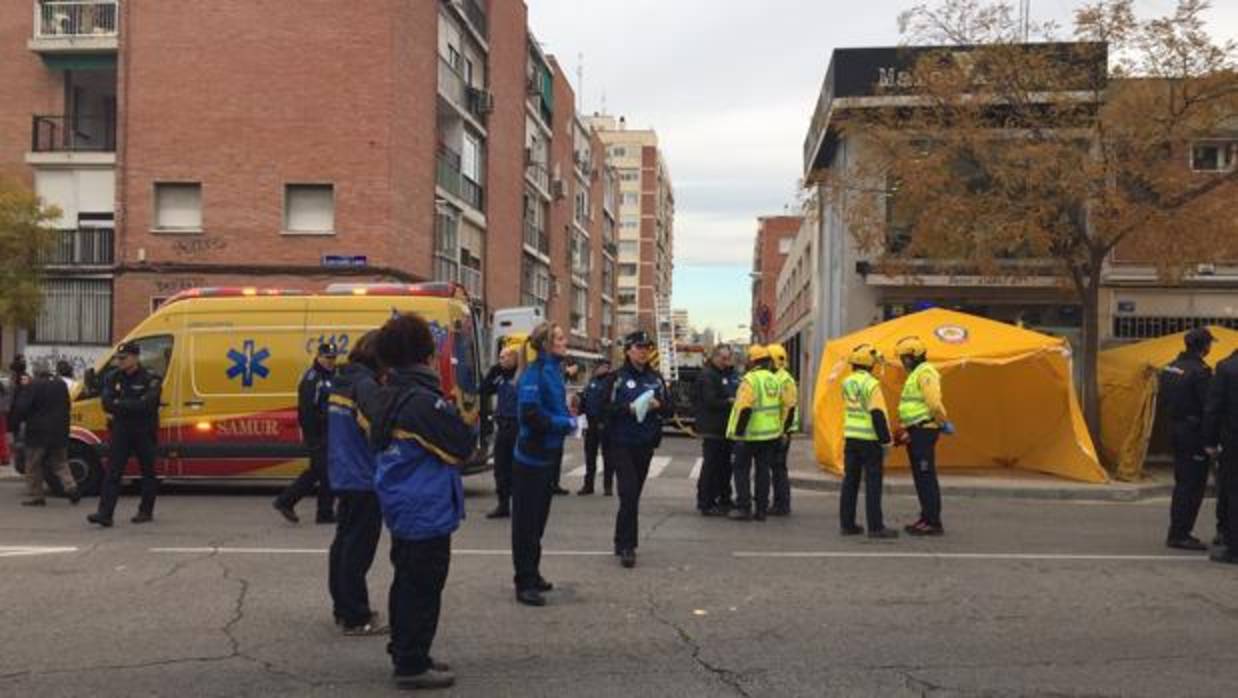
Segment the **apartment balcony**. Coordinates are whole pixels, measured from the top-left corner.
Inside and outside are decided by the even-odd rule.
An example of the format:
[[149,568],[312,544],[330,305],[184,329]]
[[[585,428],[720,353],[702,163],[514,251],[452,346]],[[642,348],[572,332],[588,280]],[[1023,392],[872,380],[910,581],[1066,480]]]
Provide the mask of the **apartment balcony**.
[[114,116],[86,117],[71,115],[35,115],[32,119],[30,152],[26,156],[26,163],[32,166],[51,166],[114,167],[116,160],[116,125]]
[[524,233],[523,242],[526,247],[539,253],[545,256],[549,256],[550,250],[549,237],[544,228],[533,221],[524,220]]
[[484,211],[484,187],[461,172],[461,156],[447,146],[440,144],[437,155],[436,182],[438,186],[451,195],[479,212]]
[[83,228],[75,230],[62,230],[55,233],[53,245],[40,256],[40,264],[49,267],[88,267],[95,268],[112,266],[114,262],[114,230],[110,228]]
[[93,53],[116,52],[119,45],[119,0],[43,1],[33,2],[34,19],[33,36],[28,42],[28,49],[42,54]]
[[452,65],[440,56],[438,67],[438,89],[440,94],[460,111],[475,120],[478,126],[484,127],[485,117],[492,111],[494,106],[492,93],[483,89],[471,86],[463,75]]
[[531,162],[526,165],[526,177],[539,191],[548,201],[551,197],[550,182],[550,174],[545,164],[540,162]]
[[458,5],[462,6],[465,16],[476,31],[480,35],[484,38],[488,39],[488,19],[486,14],[477,0],[454,0]]

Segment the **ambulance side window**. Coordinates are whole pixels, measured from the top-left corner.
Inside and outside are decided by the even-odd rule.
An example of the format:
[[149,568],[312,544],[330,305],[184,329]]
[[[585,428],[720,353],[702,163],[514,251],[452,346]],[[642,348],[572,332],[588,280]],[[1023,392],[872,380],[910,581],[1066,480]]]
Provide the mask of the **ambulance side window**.
[[[170,335],[157,335],[154,336],[130,340],[138,345],[140,350],[140,363],[147,371],[166,379],[173,349],[174,337]],[[76,399],[81,400],[97,397],[101,394],[100,381],[118,365],[114,354],[100,370],[88,369],[87,374],[84,378],[84,387]]]
[[479,392],[480,376],[480,367],[478,363],[475,327],[471,317],[456,322],[456,334],[453,345],[456,376],[456,383],[464,393],[475,395]]

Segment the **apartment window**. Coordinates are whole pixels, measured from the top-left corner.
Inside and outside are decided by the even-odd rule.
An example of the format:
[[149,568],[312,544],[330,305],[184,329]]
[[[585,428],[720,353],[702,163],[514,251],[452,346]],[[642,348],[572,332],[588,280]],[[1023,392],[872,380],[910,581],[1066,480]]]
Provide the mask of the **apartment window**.
[[435,280],[452,282],[457,281],[459,274],[459,220],[454,215],[446,214],[440,214],[435,217],[435,230],[433,252],[433,274]]
[[334,193],[332,184],[286,184],[285,202],[284,231],[292,233],[323,234],[333,233],[335,228],[334,217]]
[[575,197],[575,220],[582,225],[586,225],[590,218],[589,195],[588,189],[582,187],[577,190]]
[[619,272],[620,276],[636,276],[638,272],[638,265],[635,263],[619,263]]
[[602,264],[602,294],[607,295],[611,295],[614,289],[615,277],[615,263],[609,259],[604,257]]
[[1235,159],[1235,151],[1238,144],[1231,142],[1202,142],[1193,144],[1191,151],[1191,167],[1194,172],[1227,172],[1233,168]]
[[635,291],[620,291],[617,300],[619,306],[629,306],[636,305],[637,301],[637,297]]
[[602,337],[610,337],[612,334],[612,330],[614,322],[614,311],[612,305],[603,299],[601,307],[601,333]]
[[573,274],[578,276],[587,277],[590,271],[590,248],[588,238],[582,234],[578,233],[574,233],[571,240],[570,255],[570,261]]
[[572,331],[581,334],[587,333],[588,296],[586,288],[577,286],[573,286],[572,293],[572,309],[570,318]]
[[463,147],[461,155],[461,170],[463,175],[480,184],[482,175],[481,168],[481,154],[482,148],[480,139],[466,132],[463,141]]
[[791,250],[793,242],[793,238],[784,238],[779,241],[779,253],[783,255],[789,254]]
[[640,203],[640,194],[636,192],[625,192],[622,196],[622,201],[623,205],[636,205]]
[[625,169],[621,170],[620,179],[625,182],[635,182],[640,180],[640,174],[639,170],[633,169]]
[[626,157],[627,154],[626,147],[616,146],[610,149],[610,155],[614,157]]
[[636,241],[625,240],[619,242],[619,250],[620,258],[635,257],[639,257],[639,243]]
[[525,255],[522,259],[522,305],[545,308],[550,296],[550,275],[548,266]]
[[45,279],[42,284],[44,302],[30,338],[30,344],[73,344],[106,345],[111,343],[112,283],[110,279]]
[[155,229],[160,231],[179,232],[200,232],[202,228],[201,183],[180,183],[160,182],[155,184],[154,194],[155,198]]

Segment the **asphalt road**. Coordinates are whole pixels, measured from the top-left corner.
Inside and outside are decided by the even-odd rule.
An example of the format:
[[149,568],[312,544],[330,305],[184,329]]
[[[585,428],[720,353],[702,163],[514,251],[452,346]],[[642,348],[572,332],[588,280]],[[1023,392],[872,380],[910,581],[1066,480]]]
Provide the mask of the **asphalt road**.
[[[559,587],[544,610],[519,607],[512,598],[508,524],[481,517],[492,504],[488,477],[470,478],[469,518],[454,540],[455,550],[435,656],[452,663],[459,683],[444,696],[1071,696],[1238,696],[1238,569],[1163,548],[1167,501],[1108,504],[977,499],[946,501],[946,538],[883,542],[838,537],[836,495],[797,491],[794,517],[747,524],[698,517],[693,510],[695,443],[675,439],[662,450],[665,466],[645,491],[639,566],[625,571],[609,553],[616,500],[597,496],[556,498],[547,535],[543,573]],[[153,526],[130,526],[135,499],[122,499],[116,529],[97,531],[83,522],[94,500],[74,509],[61,500],[41,511],[18,507],[19,483],[3,482],[0,496],[0,696],[367,696],[393,693],[383,638],[341,638],[333,628],[324,579],[330,527],[286,524],[269,508],[270,493],[176,489],[161,497]],[[381,607],[391,575],[383,541],[371,578],[371,595]],[[887,497],[887,519],[903,524],[917,512],[913,497]],[[1197,533],[1211,535],[1212,505],[1207,503]]]

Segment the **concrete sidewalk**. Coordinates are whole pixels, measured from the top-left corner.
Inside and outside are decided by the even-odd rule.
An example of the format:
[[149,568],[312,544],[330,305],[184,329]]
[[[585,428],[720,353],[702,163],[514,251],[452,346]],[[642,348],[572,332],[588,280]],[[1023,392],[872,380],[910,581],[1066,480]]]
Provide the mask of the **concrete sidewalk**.
[[[1076,482],[1040,473],[1000,468],[980,470],[971,469],[952,471],[948,468],[941,471],[940,480],[943,497],[1003,498],[1113,502],[1131,502],[1171,496],[1173,486],[1172,468],[1164,466],[1149,466],[1144,480],[1138,483],[1114,482],[1100,485]],[[839,491],[842,477],[821,470],[815,456],[811,436],[803,436],[793,441],[788,461],[792,486],[796,488],[826,491]],[[889,495],[915,495],[915,488],[910,473],[904,469],[886,473],[882,490]]]

